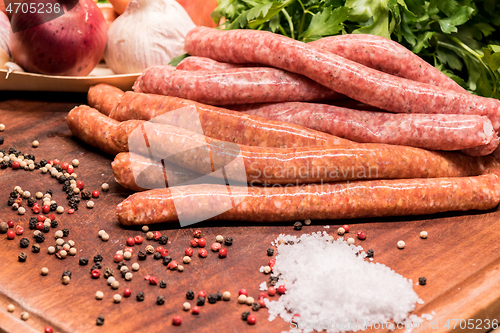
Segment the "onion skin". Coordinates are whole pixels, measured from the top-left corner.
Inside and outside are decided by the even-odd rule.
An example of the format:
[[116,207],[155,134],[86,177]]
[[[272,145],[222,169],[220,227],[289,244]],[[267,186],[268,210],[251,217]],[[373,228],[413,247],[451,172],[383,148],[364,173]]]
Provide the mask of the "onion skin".
[[4,50],[9,56],[10,58],[10,51],[9,44],[10,34],[12,30],[11,27],[9,19],[5,13],[1,12],[0,13],[0,48]]
[[[106,22],[101,11],[92,0],[80,0],[76,6],[65,14],[38,26],[11,34],[10,45],[12,55],[15,61],[28,72],[67,76],[86,76],[93,70],[103,55],[107,40],[107,33]],[[24,22],[28,22],[40,19],[37,13],[31,14],[13,14],[12,25],[18,24],[22,26]]]

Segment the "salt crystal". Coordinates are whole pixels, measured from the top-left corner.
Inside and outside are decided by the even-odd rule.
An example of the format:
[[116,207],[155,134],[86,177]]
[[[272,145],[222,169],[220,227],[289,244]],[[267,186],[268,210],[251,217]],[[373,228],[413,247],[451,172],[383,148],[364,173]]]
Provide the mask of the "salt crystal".
[[[349,246],[342,238],[332,242],[329,235],[324,232],[304,234],[299,238],[288,235],[280,235],[272,244],[277,244],[278,240],[293,241],[293,245],[278,244],[276,262],[272,274],[280,276],[276,286],[284,284],[287,290],[277,301],[264,300],[268,309],[270,322],[279,316],[286,322],[290,322],[294,314],[300,314],[300,322],[289,327],[299,326],[302,332],[312,332],[320,327],[330,333],[376,329],[376,323],[387,329],[390,321],[403,322],[411,318],[418,322],[422,318],[409,316],[409,312],[413,311],[419,298],[413,289],[413,283],[384,265],[364,260],[366,256],[361,246]],[[358,322],[361,317],[363,322]]]
[[329,229],[330,227],[331,226],[327,225],[323,227],[326,229]]
[[417,301],[418,304],[424,304],[425,302],[423,300],[419,298]]
[[264,266],[262,266],[259,268],[259,272],[262,272],[260,273],[264,272]]
[[266,281],[262,282],[259,286],[259,290],[262,291],[267,291],[268,288],[267,285]]
[[434,311],[431,312],[432,315],[436,315],[436,312]]

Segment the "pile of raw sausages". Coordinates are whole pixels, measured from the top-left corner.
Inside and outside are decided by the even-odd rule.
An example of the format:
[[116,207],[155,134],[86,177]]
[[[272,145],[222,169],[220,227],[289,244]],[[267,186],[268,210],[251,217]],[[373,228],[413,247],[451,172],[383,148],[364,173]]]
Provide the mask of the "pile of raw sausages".
[[[186,36],[185,49],[193,56],[187,58],[174,70],[168,66],[148,68],[136,81],[133,92],[124,92],[106,85],[97,85],[89,90],[88,101],[93,108],[81,106],[71,110],[66,120],[73,134],[85,142],[115,156],[112,166],[115,179],[123,186],[137,192],[117,206],[117,218],[126,225],[177,221],[181,218],[195,222],[208,215],[215,219],[253,221],[291,221],[301,219],[333,219],[428,214],[441,212],[491,209],[500,203],[500,169],[495,158],[488,156],[498,145],[497,131],[500,127],[500,101],[470,95],[440,72],[397,44],[375,36],[355,35],[330,37],[306,44],[267,32],[244,30],[226,31],[197,27]],[[230,161],[237,157],[242,159],[245,179],[233,179],[249,184],[228,187],[221,185],[182,185],[217,169],[215,161]],[[189,131],[189,119],[171,117],[169,124],[154,121],[158,117],[186,107],[196,111],[204,135]],[[159,151],[167,156],[183,150],[185,146],[199,147],[187,151],[173,161],[156,161],[149,158],[150,151]],[[148,144],[129,154],[129,140],[138,128]],[[207,169],[202,156],[210,156],[212,167]],[[224,176],[231,178],[234,173],[227,165]],[[299,174],[290,170],[308,170]],[[229,110],[213,105],[225,105]]]

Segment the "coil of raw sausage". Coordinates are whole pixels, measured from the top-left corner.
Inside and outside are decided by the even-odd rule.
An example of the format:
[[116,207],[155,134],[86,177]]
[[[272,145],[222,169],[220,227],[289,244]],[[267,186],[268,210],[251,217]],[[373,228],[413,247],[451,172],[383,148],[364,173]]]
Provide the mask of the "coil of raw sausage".
[[162,66],[151,66],[143,72],[137,84],[134,84],[134,90],[138,87],[139,92],[184,98],[206,104],[215,105],[227,105],[255,103],[299,101],[308,101],[331,100],[345,97],[303,76],[277,69],[262,67],[238,68],[210,71],[201,70],[197,71],[186,71],[166,69]]
[[[340,219],[431,214],[449,211],[486,210],[496,207],[500,201],[500,186],[498,172],[472,177],[355,181],[332,184],[318,184],[283,187],[253,187],[239,190],[231,186],[231,192],[224,186],[189,185],[168,189],[160,189],[137,193],[130,196],[117,206],[117,217],[122,225],[140,225],[165,222],[177,222],[181,216],[184,222],[197,222],[210,217],[214,220],[269,222],[280,221]],[[236,206],[231,205],[231,200],[242,203]]]
[[91,87],[88,92],[87,98],[89,106],[96,109],[102,113],[108,116],[111,112],[116,106],[120,100],[124,93],[121,89],[115,87],[110,85],[101,83]]
[[192,55],[208,57],[220,61],[235,63],[257,63],[271,66],[306,76],[327,87],[351,98],[384,110],[398,113],[451,114],[472,114],[488,116],[497,132],[500,128],[500,101],[492,98],[486,98],[444,89],[435,86],[398,77],[378,71],[290,38],[264,31],[242,30],[233,30],[225,31],[201,27],[196,27],[187,34],[185,41],[185,50]]
[[[207,105],[175,97],[126,92],[115,109],[111,113],[110,117],[119,121],[134,119],[143,120],[150,120],[167,113],[185,107],[192,106],[196,108],[201,126],[205,135],[224,141],[242,144],[272,147],[293,147],[328,144],[334,145],[339,144],[346,145],[355,144],[348,140],[339,138],[334,136],[295,125],[274,121],[221,108]],[[192,123],[199,120],[185,117],[178,122]]]
[[221,70],[234,68],[249,67],[258,67],[257,65],[255,66],[252,65],[224,63],[208,58],[202,57],[191,56],[184,59],[177,65],[176,69],[181,70],[189,70],[193,71],[200,70]]
[[[199,173],[207,175],[223,166],[229,179],[237,181],[246,181],[251,184],[296,184],[365,179],[428,178],[469,176],[481,174],[488,159],[466,156],[459,153],[430,151],[411,147],[380,144],[359,144],[355,146],[316,146],[292,148],[278,148],[247,146],[218,140],[173,126],[140,121],[127,121],[119,124],[110,136],[117,147],[127,151],[130,140],[141,140],[149,145],[139,145],[134,152],[144,155],[152,154],[158,160],[162,159]],[[234,179],[229,175],[242,175],[246,179]],[[241,163],[229,163],[241,157]]]
[[467,93],[467,91],[450,78],[415,54],[400,44],[387,38],[375,35],[363,34],[347,34],[321,38],[308,44],[361,64],[368,67],[390,74],[416,81],[426,83],[459,92]]
[[[290,102],[262,105],[244,113],[269,119],[291,123],[306,127],[358,142],[363,143],[381,143],[410,146],[433,150],[460,150],[488,144],[497,136],[490,121],[486,116],[468,115],[393,114],[385,112],[379,112],[361,111],[322,104]],[[493,151],[497,145],[499,140],[495,140]]]

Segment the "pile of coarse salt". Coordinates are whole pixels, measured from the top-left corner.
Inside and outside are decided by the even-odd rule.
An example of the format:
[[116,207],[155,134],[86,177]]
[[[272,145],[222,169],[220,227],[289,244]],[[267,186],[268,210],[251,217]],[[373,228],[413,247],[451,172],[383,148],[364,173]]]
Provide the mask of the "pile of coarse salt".
[[[284,284],[287,292],[276,301],[265,300],[270,315],[268,320],[273,321],[279,315],[289,324],[296,313],[300,316],[296,324],[291,323],[292,331],[296,332],[298,328],[305,332],[321,331],[334,332],[356,331],[379,327],[370,325],[370,323],[383,323],[390,328],[391,321],[398,323],[408,321],[410,312],[415,308],[417,302],[422,302],[413,289],[413,283],[384,265],[364,260],[366,254],[361,246],[348,245],[341,237],[334,241],[326,232],[304,234],[299,238],[288,235],[281,235],[272,243],[277,246],[278,253],[273,271],[274,276],[280,276],[276,286]],[[277,245],[280,239],[288,242],[293,241],[292,245],[283,244]]]

